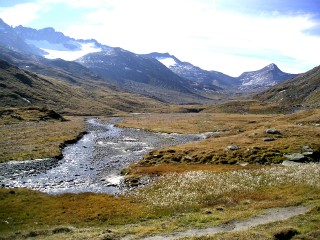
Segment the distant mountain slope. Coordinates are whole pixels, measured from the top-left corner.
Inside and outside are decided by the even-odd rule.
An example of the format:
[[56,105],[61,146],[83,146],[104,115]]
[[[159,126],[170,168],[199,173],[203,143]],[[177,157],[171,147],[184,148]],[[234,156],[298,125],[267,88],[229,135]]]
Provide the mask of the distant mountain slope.
[[41,50],[35,47],[33,47],[25,43],[25,41],[21,38],[19,36],[14,30],[14,29],[7,24],[0,18],[0,45],[9,49],[22,52],[29,53],[37,54],[41,54],[42,52]]
[[220,90],[223,88],[236,88],[239,84],[236,78],[234,78],[222,73],[214,71],[207,71],[195,66],[190,63],[181,61],[174,56],[167,53],[159,53],[155,52],[153,53],[142,55],[144,56],[156,59],[159,61],[179,76],[193,81],[193,85],[195,88],[206,89],[215,91]]
[[129,90],[161,99],[165,101],[179,103],[189,103],[204,98],[194,93],[189,80],[180,77],[174,73],[158,61],[152,58],[148,58],[119,48],[113,48],[106,51],[88,54],[78,59],[77,62],[86,67],[101,77],[107,79],[113,83]]
[[315,107],[320,107],[320,66],[313,69],[294,78],[286,81],[282,83],[276,85],[270,89],[256,95],[255,97],[260,100],[266,102],[270,102],[277,103],[283,105],[290,106],[301,105]]
[[88,80],[98,80],[102,81],[98,76],[88,69],[80,64],[72,61],[66,61],[62,59],[47,59],[37,55],[23,53],[10,50],[6,48],[0,46],[0,59],[8,62],[11,64],[30,71],[61,79],[70,82],[74,83],[85,82]]
[[61,113],[82,114],[88,115],[107,114],[119,114],[125,112],[137,112],[149,109],[159,109],[163,106],[160,102],[144,97],[126,93],[112,89],[103,84],[95,85],[91,82],[85,83],[78,85],[70,84],[64,81],[58,80],[54,78],[36,74],[16,67],[0,59],[0,107],[15,107],[38,106],[56,110]]
[[283,81],[294,77],[298,75],[296,74],[291,74],[283,72],[274,64],[273,63],[257,71],[245,72],[238,77],[238,79],[241,83],[240,89],[243,90],[253,91],[262,90],[275,85]]
[[207,71],[193,65],[187,62],[183,62],[178,59],[174,56],[167,53],[159,53],[156,52],[152,53],[143,55],[149,57],[156,59],[162,63],[175,73],[180,76],[184,78],[192,80],[194,82],[194,86],[198,85],[203,89],[219,90],[223,89],[228,90],[233,90],[238,89],[242,91],[247,91],[251,92],[260,91],[267,88],[272,86],[278,83],[291,78],[297,76],[297,74],[289,74],[281,71],[275,64],[271,64],[257,71],[245,72],[238,77],[232,77],[220,72],[214,71]]
[[218,71],[206,71],[187,62],[182,62],[174,56],[167,53],[136,54],[123,49],[110,47],[99,43],[93,39],[85,40],[68,37],[50,27],[38,30],[21,26],[13,28],[0,19],[0,58],[22,68],[64,80],[71,83],[77,83],[89,80],[103,81],[130,92],[142,94],[162,101],[182,104],[195,103],[202,103],[223,98],[245,93],[262,91],[280,82],[296,76],[295,74],[288,74],[281,71],[275,64],[271,64],[257,71],[243,73],[238,77],[232,77]]
[[73,38],[64,35],[63,33],[55,31],[56,30],[50,27],[38,30],[30,28],[24,27],[20,25],[13,29],[20,38],[24,40],[24,42],[34,47],[42,50],[42,55],[49,59],[60,58],[70,61],[75,60],[80,57],[86,54],[94,52],[99,52],[108,49],[109,47],[99,43],[93,39],[87,40],[79,39],[77,40]]

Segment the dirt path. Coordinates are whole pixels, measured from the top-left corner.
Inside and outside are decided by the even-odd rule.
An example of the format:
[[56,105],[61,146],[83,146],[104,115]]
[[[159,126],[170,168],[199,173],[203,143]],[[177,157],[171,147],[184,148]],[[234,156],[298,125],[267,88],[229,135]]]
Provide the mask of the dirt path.
[[[151,240],[172,239],[176,239],[184,237],[200,236],[207,235],[211,235],[224,232],[244,230],[260,225],[269,223],[277,221],[285,220],[289,218],[297,215],[306,213],[310,209],[309,207],[297,206],[299,207],[281,208],[272,208],[265,211],[264,213],[242,221],[234,221],[227,224],[221,225],[216,227],[200,229],[190,229],[186,231],[163,235],[153,236],[142,238],[140,239],[147,240]],[[132,239],[128,237],[123,239]]]

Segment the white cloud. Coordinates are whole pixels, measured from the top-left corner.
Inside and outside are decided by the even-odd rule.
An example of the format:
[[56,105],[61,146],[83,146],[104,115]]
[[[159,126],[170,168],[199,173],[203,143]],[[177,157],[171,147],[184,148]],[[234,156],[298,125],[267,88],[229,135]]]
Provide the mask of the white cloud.
[[75,8],[91,8],[98,9],[101,7],[106,7],[110,1],[110,0],[71,0],[38,0],[39,4],[42,3],[50,4],[63,3]]
[[[137,53],[146,53],[154,51],[163,52],[169,52],[184,60],[206,69],[222,71],[234,75],[238,75],[245,70],[258,68],[270,63],[274,62],[284,69],[293,72],[299,72],[307,70],[303,68],[317,65],[320,52],[318,45],[320,37],[304,35],[303,31],[315,25],[309,15],[284,16],[277,13],[247,16],[232,12],[220,12],[215,9],[214,1],[172,0],[151,1],[147,0],[118,0],[116,1],[107,1],[108,4],[86,15],[86,24],[81,26],[70,26],[66,30],[69,35],[80,37],[93,37],[108,45],[121,47]],[[290,57],[298,64],[287,64]],[[269,55],[267,59],[263,54]]]
[[36,3],[22,3],[24,4],[19,4],[12,7],[10,7],[4,8],[0,7],[0,16],[4,21],[10,25],[14,26],[21,25],[26,25],[35,20],[38,18],[38,14],[42,11],[47,11],[48,7],[40,5]]
[[277,12],[252,15],[245,15],[239,12],[225,10],[221,11],[216,8],[214,0],[106,0],[37,0],[36,3],[20,4],[4,12],[0,10],[1,17],[10,24],[15,25],[21,24],[25,25],[37,18],[40,11],[44,11],[50,7],[54,9],[55,3],[65,3],[76,11],[85,9],[86,13],[77,25],[66,23],[65,28],[59,30],[74,38],[94,38],[106,45],[120,47],[138,53],[147,53],[155,51],[162,52],[168,52],[183,60],[208,70],[215,70],[236,76],[244,71],[258,69],[272,62],[278,64],[281,69],[291,72],[303,72],[319,64],[317,59],[320,54],[319,44],[320,40],[319,36],[306,35],[304,31],[316,25],[309,15],[281,15]]

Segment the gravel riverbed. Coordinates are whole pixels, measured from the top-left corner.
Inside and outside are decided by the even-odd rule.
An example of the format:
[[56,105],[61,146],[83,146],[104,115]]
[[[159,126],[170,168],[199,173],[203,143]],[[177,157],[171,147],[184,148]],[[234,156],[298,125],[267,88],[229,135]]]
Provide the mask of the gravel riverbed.
[[177,145],[192,141],[197,141],[205,138],[211,133],[201,134],[177,134],[155,133],[143,131],[138,129],[123,128],[119,128],[114,125],[121,119],[117,118],[113,118],[105,124],[97,119],[91,119],[87,120],[87,128],[88,134],[84,135],[77,143],[66,146],[63,152],[63,158],[59,160],[51,158],[25,161],[21,162],[17,161],[12,161],[0,164],[0,187],[11,188],[21,187],[28,188],[52,194],[58,194],[68,192],[78,193],[83,192],[90,192],[116,194],[121,192],[122,181],[121,170],[127,167],[132,163],[140,159],[147,153],[152,150],[170,146]]

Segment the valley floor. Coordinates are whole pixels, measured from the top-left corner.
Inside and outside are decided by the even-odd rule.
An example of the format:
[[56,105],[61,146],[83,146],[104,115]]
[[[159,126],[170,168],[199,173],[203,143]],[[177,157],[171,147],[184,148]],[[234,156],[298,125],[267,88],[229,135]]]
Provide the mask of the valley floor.
[[[189,229],[207,229],[239,221],[245,221],[271,208],[307,207],[307,212],[282,221],[272,222],[249,229],[203,236],[179,236],[186,239],[277,239],[277,236],[292,236],[298,239],[318,239],[320,235],[320,187],[319,183],[320,169],[319,163],[293,164],[297,161],[319,161],[320,137],[320,110],[310,110],[287,115],[250,115],[214,113],[184,114],[144,114],[128,116],[119,126],[145,129],[149,131],[192,133],[211,132],[205,140],[153,151],[124,172],[129,183],[139,187],[123,195],[116,196],[90,193],[51,195],[26,189],[0,189],[0,239],[23,239],[31,237],[35,239],[118,239],[126,237],[133,239],[185,231]],[[2,161],[13,159],[20,160],[50,156],[42,150],[49,148],[43,143],[52,140],[55,144],[50,153],[52,157],[59,154],[61,143],[74,138],[85,129],[81,118],[67,118],[72,121],[30,120],[23,114],[24,120],[14,119],[14,125],[8,116],[1,118],[2,138],[0,144],[5,147],[1,154]],[[151,183],[146,186],[138,186],[139,182],[146,178],[151,179]],[[291,166],[276,165],[284,160],[290,160]],[[301,159],[292,159],[293,154],[300,154]],[[267,133],[268,128],[277,132]],[[25,152],[38,153],[33,155]],[[39,139],[36,145],[34,139]]]

